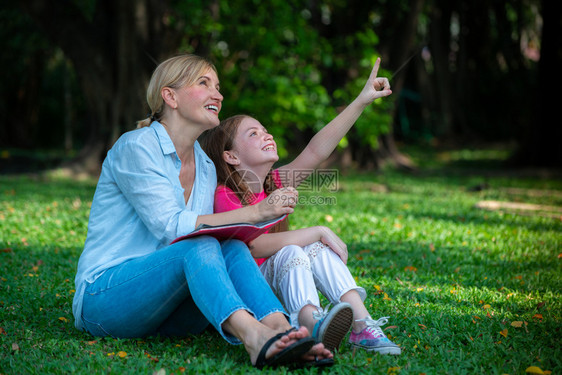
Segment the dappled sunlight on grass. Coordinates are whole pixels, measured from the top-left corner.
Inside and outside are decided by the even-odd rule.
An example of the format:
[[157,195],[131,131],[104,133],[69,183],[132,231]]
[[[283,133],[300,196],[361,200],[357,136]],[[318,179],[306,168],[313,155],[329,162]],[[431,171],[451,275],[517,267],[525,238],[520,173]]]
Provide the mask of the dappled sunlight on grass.
[[[562,221],[558,218],[525,213],[477,209],[476,202],[489,199],[562,206],[562,182],[556,179],[522,178],[453,172],[436,163],[439,168],[413,175],[390,171],[379,174],[359,173],[341,178],[336,192],[304,191],[300,194],[311,202],[316,194],[326,198],[325,204],[302,204],[291,218],[292,228],[316,225],[328,225],[348,244],[350,272],[367,291],[366,305],[374,318],[389,316],[389,323],[382,328],[404,351],[399,357],[383,356],[342,346],[333,371],[339,373],[433,374],[438,373],[495,373],[520,374],[532,366],[557,373],[562,371],[562,354],[559,341],[562,316]],[[202,335],[180,339],[153,338],[124,340],[94,338],[74,329],[71,309],[76,265],[86,236],[88,216],[95,187],[94,181],[77,182],[62,178],[16,177],[0,176],[0,361],[3,371],[22,373],[55,372],[63,368],[75,372],[129,372],[152,373],[165,369],[166,373],[217,372],[235,368],[240,373],[253,372],[243,348],[226,344],[215,331],[209,330]],[[472,158],[479,161],[489,154],[483,153]],[[481,190],[470,189],[486,182]]]
[[[529,188],[529,179],[509,178],[509,185],[488,176],[486,190],[474,192],[468,188],[481,182],[483,177],[476,175],[447,177],[438,172],[428,178],[395,173],[370,176],[364,174],[343,180],[341,190],[334,194],[338,203],[333,206],[304,207],[291,223],[296,227],[316,223],[332,227],[349,244],[350,258],[348,265],[360,284],[368,290],[367,304],[375,317],[391,315],[389,333],[400,343],[408,360],[399,359],[395,362],[403,373],[465,373],[482,372],[519,373],[534,364],[548,370],[561,369],[561,350],[558,343],[562,318],[562,263],[560,251],[562,247],[561,220],[556,218],[481,210],[475,207],[476,202],[494,195],[507,200],[511,195],[493,186]],[[559,196],[535,191],[525,199],[534,202],[556,205],[561,203]],[[559,181],[538,181],[534,186],[545,186],[549,189],[560,187]],[[373,358],[372,362],[382,365],[386,359]]]

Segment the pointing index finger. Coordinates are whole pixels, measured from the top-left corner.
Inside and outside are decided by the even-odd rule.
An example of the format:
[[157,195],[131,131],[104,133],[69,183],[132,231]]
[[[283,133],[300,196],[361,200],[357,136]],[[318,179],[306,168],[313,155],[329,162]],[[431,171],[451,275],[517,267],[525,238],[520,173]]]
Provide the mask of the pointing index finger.
[[380,57],[378,57],[375,63],[369,78],[369,80],[373,80],[377,77],[379,66],[380,68],[380,64],[381,60]]

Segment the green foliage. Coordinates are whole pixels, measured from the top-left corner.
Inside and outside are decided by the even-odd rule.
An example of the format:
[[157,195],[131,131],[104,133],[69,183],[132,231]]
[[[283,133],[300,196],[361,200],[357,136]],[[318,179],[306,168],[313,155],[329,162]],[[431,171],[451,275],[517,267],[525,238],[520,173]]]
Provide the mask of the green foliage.
[[[198,2],[179,4],[176,9],[180,18],[184,17],[194,21],[186,23],[184,48],[194,53],[193,40],[205,40],[211,59],[215,62],[219,70],[224,100],[221,118],[241,113],[253,115],[277,137],[281,157],[287,157],[287,145],[294,140],[295,128],[302,134],[308,134],[322,127],[337,115],[336,107],[349,104],[360,91],[368,77],[373,64],[378,37],[371,28],[362,29],[349,35],[330,37],[321,35],[312,18],[312,14],[319,11],[306,1],[270,1],[267,6],[257,6],[260,2],[249,0],[220,1],[218,7],[219,12],[214,16]],[[376,137],[390,129],[391,120],[389,99],[385,104],[370,107],[360,121],[357,145],[377,148]],[[328,15],[346,7],[342,2],[327,2],[320,6],[322,12]],[[348,68],[354,68],[358,59],[362,59],[360,74],[353,79],[349,78]],[[334,81],[342,82],[342,87],[334,87],[326,82]],[[335,51],[334,46],[345,44],[343,51]],[[240,9],[251,9],[251,12],[241,12]]]
[[[100,141],[110,143],[107,123],[117,121],[115,128],[130,129],[134,120],[145,116],[144,92],[133,84],[145,79],[153,65],[151,59],[162,59],[176,51],[198,53],[210,57],[217,64],[225,98],[222,117],[244,112],[257,117],[279,140],[281,156],[287,156],[289,144],[311,136],[314,130],[331,120],[340,108],[354,98],[368,74],[374,56],[384,52],[383,67],[396,69],[407,54],[413,57],[402,72],[404,80],[403,90],[369,108],[342,144],[352,144],[354,155],[368,155],[378,146],[378,137],[391,129],[393,113],[397,113],[395,134],[398,139],[415,142],[421,138],[470,136],[494,140],[517,140],[524,146],[531,141],[532,124],[543,99],[529,98],[527,90],[537,91],[540,54],[545,52],[541,32],[544,12],[541,1],[472,3],[460,1],[426,2],[415,18],[413,2],[405,1],[326,0],[318,1],[201,0],[129,2],[118,6],[107,0],[72,0],[68,3],[54,2],[53,7],[77,8],[99,33],[94,35],[69,22],[65,33],[46,32],[16,4],[6,3],[0,10],[2,53],[0,63],[4,75],[0,85],[0,121],[5,124],[18,124],[17,130],[7,125],[0,132],[4,146],[26,148],[63,148],[64,136],[71,133],[76,149],[85,143],[88,134],[100,134]],[[115,76],[114,94],[101,106],[83,98],[91,87],[84,78],[94,76],[86,74],[76,77],[67,58],[76,58],[83,45],[65,39],[64,35],[83,35],[92,50],[98,49],[100,55],[117,56],[110,50],[135,32],[140,34],[131,39],[139,54],[125,54],[127,72],[134,72],[138,79]],[[135,13],[135,25],[119,21],[100,27],[98,20],[118,20]],[[118,75],[123,71],[107,61],[103,71]],[[417,20],[415,35],[407,35],[409,18]],[[127,112],[119,119],[101,119],[105,113]],[[58,34],[61,40],[48,42],[46,35]],[[119,102],[122,89],[131,102]],[[63,120],[73,125],[71,131],[65,133]],[[46,29],[58,25],[61,21],[42,25]],[[533,132],[547,139],[549,131]],[[399,97],[399,111],[391,111]],[[512,112],[513,103],[525,103]],[[110,109],[115,103],[124,111]],[[67,56],[61,55],[61,45],[66,50]],[[424,46],[423,53],[412,53]]]
[[[538,214],[517,214],[507,211],[482,211],[473,206],[480,200],[516,201],[562,207],[561,179],[520,176],[495,169],[478,172],[470,162],[487,162],[490,169],[505,152],[459,150],[432,153],[412,151],[418,164],[427,166],[415,177],[388,170],[385,174],[340,176],[337,192],[301,190],[302,201],[291,221],[293,226],[328,225],[348,244],[350,257],[348,265],[357,282],[367,290],[366,305],[374,317],[390,316],[390,323],[383,328],[403,350],[402,356],[394,357],[352,350],[343,344],[335,366],[327,372],[339,373],[432,374],[522,374],[529,365],[557,373],[562,371],[560,339],[562,318],[562,223],[560,219]],[[94,338],[74,329],[71,308],[76,266],[86,235],[88,214],[95,186],[95,181],[74,182],[65,179],[0,176],[0,373],[165,373],[255,373],[242,346],[229,346],[212,329],[198,336],[181,339],[154,338],[118,340]],[[486,181],[488,188],[472,193],[470,188]],[[507,187],[523,189],[529,194],[515,195]],[[287,373],[287,369],[280,369],[269,373]]]
[[[320,51],[318,34],[307,22],[304,5],[278,1],[272,2],[266,7],[258,6],[252,1],[240,1],[235,5],[226,1],[221,3],[221,26],[214,38],[213,57],[219,68],[225,99],[223,107],[223,118],[239,113],[244,113],[254,116],[279,139],[281,156],[287,155],[285,146],[295,128],[306,130],[328,122],[336,113],[331,106],[331,100],[322,82],[322,74],[317,62]],[[239,9],[252,9],[252,12],[240,12]]]

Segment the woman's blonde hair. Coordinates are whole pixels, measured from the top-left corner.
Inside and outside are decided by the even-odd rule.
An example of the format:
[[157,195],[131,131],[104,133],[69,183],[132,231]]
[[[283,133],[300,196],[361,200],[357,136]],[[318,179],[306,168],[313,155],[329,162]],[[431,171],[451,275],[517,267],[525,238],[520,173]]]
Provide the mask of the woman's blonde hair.
[[184,54],[172,57],[159,64],[153,73],[147,91],[147,101],[150,111],[149,117],[137,122],[137,128],[149,126],[151,122],[160,120],[163,114],[164,108],[164,101],[162,97],[161,92],[164,87],[168,87],[178,89],[186,85],[193,85],[200,76],[210,69],[212,69],[218,75],[216,68],[210,61],[203,57],[191,54]]

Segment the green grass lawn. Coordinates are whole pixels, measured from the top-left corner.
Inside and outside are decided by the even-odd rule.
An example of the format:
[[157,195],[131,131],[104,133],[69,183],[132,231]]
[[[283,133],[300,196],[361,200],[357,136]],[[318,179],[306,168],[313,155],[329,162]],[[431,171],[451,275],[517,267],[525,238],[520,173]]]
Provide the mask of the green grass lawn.
[[[349,246],[351,272],[368,293],[366,303],[374,318],[390,316],[385,332],[403,349],[402,356],[393,357],[352,350],[344,344],[336,358],[337,364],[325,372],[397,374],[523,374],[531,365],[558,375],[562,370],[562,215],[556,208],[562,206],[562,180],[539,173],[508,173],[494,163],[495,153],[457,151],[446,153],[433,153],[417,174],[406,174],[390,171],[339,176],[337,192],[323,191],[301,191],[302,203],[290,222],[293,227],[326,225],[334,229]],[[86,235],[88,215],[95,186],[95,181],[76,181],[50,177],[0,176],[0,374],[53,373],[248,373],[254,371],[242,346],[228,346],[212,329],[199,336],[182,339],[152,338],[123,340],[91,337],[74,329],[71,306],[74,289],[74,272]],[[482,210],[474,207],[480,200],[496,200],[550,206],[538,211]],[[284,373],[289,371],[282,368],[265,372]],[[486,170],[479,170],[478,165],[486,165]],[[317,373],[313,368],[302,373]]]

